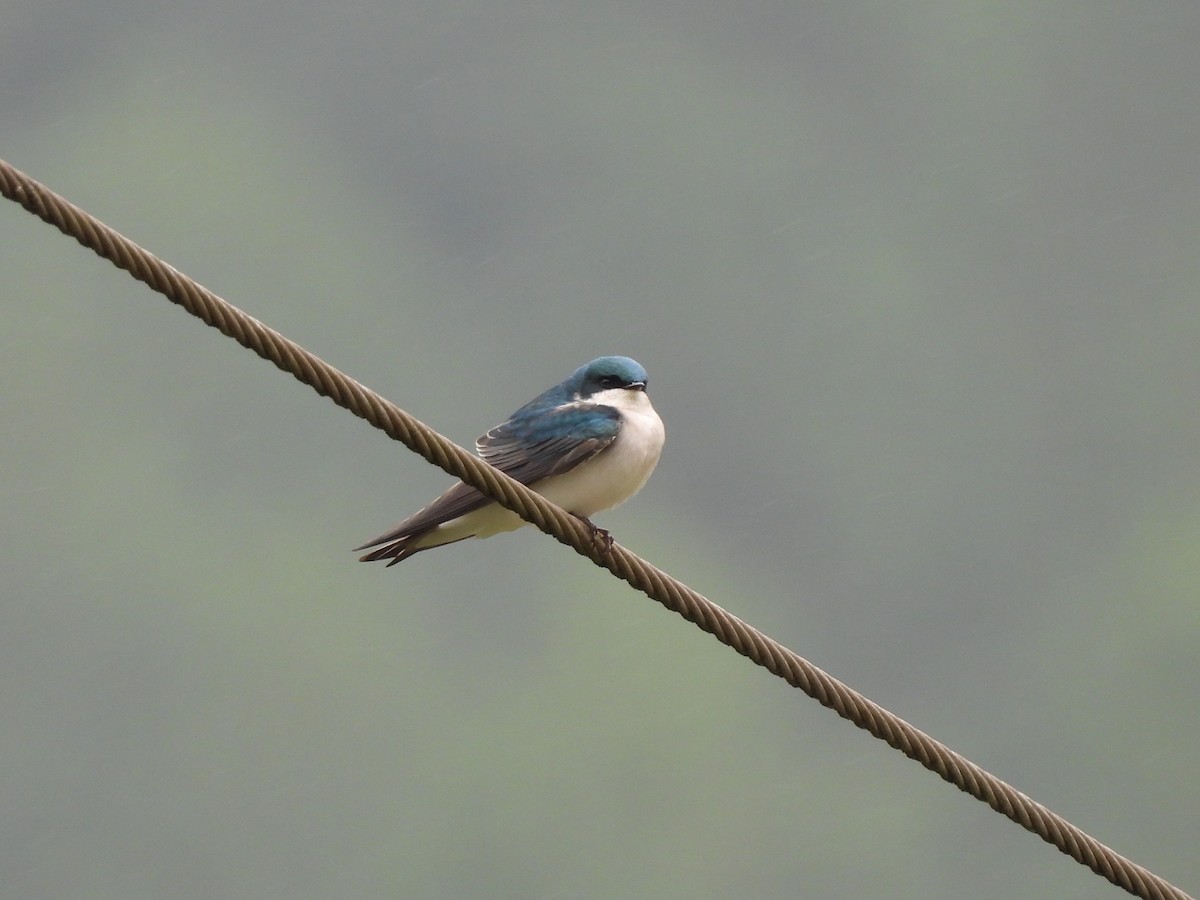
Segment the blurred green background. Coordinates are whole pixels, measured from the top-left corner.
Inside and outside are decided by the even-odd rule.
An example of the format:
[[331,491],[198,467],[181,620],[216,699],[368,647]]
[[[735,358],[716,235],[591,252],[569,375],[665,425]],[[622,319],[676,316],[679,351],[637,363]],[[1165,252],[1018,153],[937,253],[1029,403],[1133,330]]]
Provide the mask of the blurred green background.
[[[7,0],[0,21],[1,156],[462,444],[594,355],[626,353],[645,363],[669,439],[659,470],[636,501],[599,519],[623,543],[1180,887],[1200,889],[1200,415],[1200,6],[1195,3],[861,3],[213,2]],[[0,880],[10,898],[637,897],[1117,897],[1120,891],[531,529],[418,557],[393,570],[358,564],[349,549],[428,501],[448,478],[7,202],[0,207],[5,323],[0,335]]]

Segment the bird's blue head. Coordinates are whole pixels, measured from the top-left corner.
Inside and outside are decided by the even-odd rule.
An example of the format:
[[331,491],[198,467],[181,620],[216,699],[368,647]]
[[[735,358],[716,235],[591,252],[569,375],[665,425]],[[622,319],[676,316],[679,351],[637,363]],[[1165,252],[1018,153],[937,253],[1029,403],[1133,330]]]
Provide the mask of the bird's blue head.
[[647,385],[648,377],[646,370],[637,362],[629,357],[619,356],[605,356],[596,359],[577,369],[564,385],[569,386],[574,397],[585,400],[604,391],[622,389],[644,391]]
[[543,411],[574,401],[590,399],[604,392],[625,390],[644,391],[647,383],[647,373],[641,365],[632,359],[621,356],[605,356],[594,360],[579,368],[562,382],[546,391],[513,414],[516,419],[539,414]]

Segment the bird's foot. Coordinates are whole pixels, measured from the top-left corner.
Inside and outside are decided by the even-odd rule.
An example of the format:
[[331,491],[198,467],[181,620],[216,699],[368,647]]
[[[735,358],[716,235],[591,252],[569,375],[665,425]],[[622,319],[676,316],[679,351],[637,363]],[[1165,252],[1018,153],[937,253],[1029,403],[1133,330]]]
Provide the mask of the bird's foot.
[[612,549],[614,541],[609,531],[596,525],[587,518],[583,516],[577,517],[591,530],[593,541],[603,554],[608,554]]

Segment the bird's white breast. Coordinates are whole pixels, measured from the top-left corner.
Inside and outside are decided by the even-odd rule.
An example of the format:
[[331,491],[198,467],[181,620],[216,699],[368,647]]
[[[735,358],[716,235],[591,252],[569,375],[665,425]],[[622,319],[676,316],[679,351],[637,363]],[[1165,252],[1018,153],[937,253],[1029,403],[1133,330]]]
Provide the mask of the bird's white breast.
[[645,391],[614,389],[594,394],[589,401],[618,409],[623,417],[621,427],[612,444],[596,456],[566,474],[543,480],[534,486],[537,491],[558,505],[577,515],[587,517],[619,505],[637,493],[646,482],[659,460],[665,439],[665,430]]

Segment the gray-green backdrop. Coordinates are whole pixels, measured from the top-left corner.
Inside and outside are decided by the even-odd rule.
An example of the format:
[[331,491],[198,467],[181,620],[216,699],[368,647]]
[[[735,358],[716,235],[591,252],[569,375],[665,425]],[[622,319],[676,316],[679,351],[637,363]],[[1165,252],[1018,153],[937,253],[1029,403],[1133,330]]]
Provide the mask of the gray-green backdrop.
[[[5,0],[0,18],[0,155],[463,444],[594,355],[626,353],[645,363],[669,439],[659,470],[636,501],[600,518],[619,540],[1181,887],[1200,890],[1200,51],[1200,4],[1186,3],[528,2]],[[358,564],[349,549],[429,500],[447,477],[6,202],[0,211],[0,893],[13,898],[755,897],[1116,898],[1118,890],[532,530],[419,556],[392,570]]]

